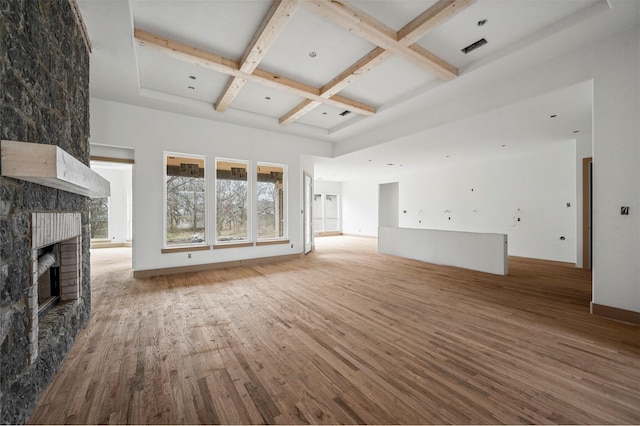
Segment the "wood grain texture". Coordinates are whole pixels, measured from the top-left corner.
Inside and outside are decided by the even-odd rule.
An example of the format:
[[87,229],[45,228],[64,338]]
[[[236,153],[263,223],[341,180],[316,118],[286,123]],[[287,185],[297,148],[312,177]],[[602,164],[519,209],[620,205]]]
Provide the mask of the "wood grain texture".
[[316,251],[300,260],[138,280],[131,278],[130,266],[116,254],[128,248],[92,251],[93,313],[31,418],[30,423],[94,423],[179,424],[228,423],[346,424],[443,423],[640,423],[640,328],[589,315],[590,273],[559,263],[512,258],[508,277],[498,276],[376,254],[376,240],[341,236],[316,239]]
[[2,176],[19,179],[70,192],[91,197],[96,196],[101,197],[110,195],[110,185],[108,181],[74,157],[56,145],[15,141],[1,140],[0,144]]
[[[269,50],[288,21],[297,5],[296,0],[274,0],[264,19],[249,44],[240,62],[240,71],[250,74],[256,69]],[[239,92],[246,83],[246,79],[235,77],[231,77],[229,82],[217,101],[215,105],[215,110],[221,112],[226,111]]]
[[239,62],[221,56],[211,52],[204,51],[195,47],[173,40],[164,38],[152,33],[136,28],[134,32],[134,37],[138,45],[154,49],[178,60],[193,64],[235,77],[254,82],[299,96],[337,107],[342,108],[367,116],[374,115],[377,110],[373,107],[354,100],[339,96],[334,96],[326,98],[320,96],[320,89],[301,82],[292,80],[281,75],[274,74],[265,70],[257,68],[251,73],[245,73],[241,71]]
[[[345,2],[326,0],[308,0],[303,3],[308,9],[339,26],[381,48],[405,59],[426,70],[441,79],[447,81],[454,79],[458,76],[458,69],[452,65],[430,52],[426,55],[426,49],[416,49],[417,45],[411,44],[409,45],[399,42],[398,33],[383,23],[363,11],[353,7]],[[412,25],[402,32],[400,40],[405,40],[410,38],[405,32],[416,34],[423,33],[421,26],[432,18],[421,15],[417,18],[423,23]],[[429,30],[429,25],[424,24],[425,31]]]

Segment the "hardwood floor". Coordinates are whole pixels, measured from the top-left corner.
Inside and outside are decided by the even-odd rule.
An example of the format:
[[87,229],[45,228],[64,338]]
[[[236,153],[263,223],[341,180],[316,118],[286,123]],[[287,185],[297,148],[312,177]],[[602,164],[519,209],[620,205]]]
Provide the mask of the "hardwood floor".
[[127,266],[126,249],[92,251],[93,315],[33,413],[29,423],[134,423],[138,424],[267,423],[311,424],[538,423],[640,423],[640,328],[589,315],[590,275],[566,264],[511,258],[507,278],[376,254],[376,240],[347,237],[316,238],[317,251],[297,261],[135,280]]

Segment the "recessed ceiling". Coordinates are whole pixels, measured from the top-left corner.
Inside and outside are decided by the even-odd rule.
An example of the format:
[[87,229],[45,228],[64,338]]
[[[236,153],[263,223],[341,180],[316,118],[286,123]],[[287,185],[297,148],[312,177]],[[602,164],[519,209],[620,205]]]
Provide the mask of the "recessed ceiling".
[[[80,0],[79,4],[95,47],[94,57],[108,53],[109,45],[124,39],[117,29],[125,27],[128,40],[132,45],[138,91],[147,104],[163,103],[166,110],[168,103],[196,102],[211,108],[227,93],[232,74],[243,65],[243,57],[252,45],[255,36],[268,37],[254,46],[257,71],[249,71],[250,83],[236,90],[227,107],[246,114],[247,126],[255,116],[271,117],[273,124],[295,122],[292,131],[299,133],[305,129],[321,129],[330,134],[366,119],[371,113],[397,107],[415,94],[446,84],[451,77],[444,77],[432,68],[421,66],[425,48],[463,74],[471,65],[566,18],[588,8],[600,0],[563,1],[551,0],[525,1],[501,0],[361,0],[339,3],[322,0],[284,0],[277,8],[268,0],[235,1],[169,0],[156,1],[132,0],[125,2],[105,0]],[[383,59],[355,72],[336,94],[347,99],[335,99],[316,112],[309,108],[291,118],[291,113],[307,99],[304,91],[284,90],[276,86],[279,76],[290,80],[289,87],[299,83],[306,91],[322,94],[328,84],[381,44],[386,50]],[[229,74],[204,65],[203,57],[180,57],[157,48],[164,43],[176,43],[214,56],[229,65]],[[459,50],[483,36],[489,43],[467,56]],[[342,6],[362,15],[356,25],[340,14]],[[135,38],[134,29],[159,39],[158,45]],[[422,14],[441,9],[448,12],[445,18],[435,20]],[[335,119],[335,110],[351,110],[355,115]],[[412,21],[432,25],[425,32],[410,26]],[[206,112],[214,119],[224,120],[224,108],[217,108],[218,113]],[[266,72],[268,87],[260,86],[266,81],[253,78],[260,70]],[[103,75],[93,79],[101,85],[108,83],[109,78]],[[111,35],[106,31],[104,22],[113,18]],[[123,57],[127,54],[125,46],[113,46]],[[414,37],[404,45],[396,36]],[[407,53],[404,49],[415,40],[416,48]],[[129,22],[123,22],[124,8],[129,12]],[[184,80],[190,75],[197,75],[197,80],[191,82]],[[95,93],[109,92],[102,86]],[[264,102],[266,96],[272,97],[270,104]],[[287,125],[281,125],[283,132],[288,132]],[[486,25],[476,25],[481,20],[486,20]],[[109,73],[104,69],[94,73]],[[104,62],[98,57],[93,62]]]
[[[490,154],[503,155],[563,140],[590,133],[591,98],[583,96],[587,89],[567,88],[429,130],[417,124],[409,136],[394,122],[406,118],[419,121],[424,102],[432,112],[450,94],[460,96],[460,88],[477,87],[519,71],[509,55],[544,44],[546,61],[575,48],[588,48],[589,42],[620,30],[625,25],[637,25],[637,2],[597,0],[470,0],[450,0],[461,8],[415,40],[417,50],[426,49],[458,69],[460,76],[448,81],[408,60],[401,45],[393,54],[376,49],[376,43],[339,18],[328,18],[332,10],[317,13],[316,6],[329,0],[300,0],[280,15],[274,28],[266,18],[273,9],[271,0],[77,0],[92,42],[90,90],[93,97],[320,140],[334,142],[336,152],[351,152],[338,146],[370,146],[360,140],[373,134],[376,145],[335,159],[319,159],[316,174],[327,179],[352,179],[354,169],[366,173],[358,164],[375,163],[406,171],[440,157],[453,161]],[[259,51],[257,69],[230,101],[226,112],[213,110],[233,78],[200,60],[184,60],[135,38],[135,28],[227,60],[230,68],[237,71],[248,48],[264,26],[277,29],[266,49]],[[378,22],[385,32],[411,34],[405,26],[435,5],[446,5],[449,0],[349,0],[341,3],[365,15],[365,21]],[[305,90],[323,93],[330,81],[358,62],[357,77],[340,86],[336,103],[323,102],[282,126],[282,118],[309,102]],[[343,116],[345,102],[376,110],[372,116],[356,112]],[[279,76],[304,90],[281,90],[276,84],[261,84]],[[489,43],[466,55],[460,49],[484,37]],[[606,19],[619,4],[622,10],[633,10],[620,26],[620,12]],[[602,16],[598,30],[591,32],[590,20]],[[557,101],[575,95],[565,111]],[[370,64],[371,55],[385,59]],[[552,123],[548,116],[555,113],[559,116]],[[557,103],[556,113],[549,106]]]

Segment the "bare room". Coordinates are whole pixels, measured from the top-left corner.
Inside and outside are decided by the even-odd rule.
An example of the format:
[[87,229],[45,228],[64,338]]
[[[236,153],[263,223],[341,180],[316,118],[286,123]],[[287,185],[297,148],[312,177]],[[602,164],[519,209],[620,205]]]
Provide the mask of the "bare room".
[[52,0],[0,0],[0,69],[2,93],[0,193],[1,365],[0,422],[11,424],[640,424],[640,25],[640,2],[633,0]]

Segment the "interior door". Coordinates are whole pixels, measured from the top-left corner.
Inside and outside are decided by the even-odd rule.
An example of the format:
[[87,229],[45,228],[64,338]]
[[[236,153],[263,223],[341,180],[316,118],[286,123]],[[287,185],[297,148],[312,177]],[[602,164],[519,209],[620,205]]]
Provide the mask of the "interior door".
[[312,212],[313,198],[313,181],[311,177],[305,173],[304,176],[304,188],[303,192],[304,202],[303,214],[304,230],[304,253],[307,254],[312,251],[313,241],[313,216]]

